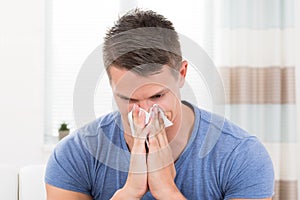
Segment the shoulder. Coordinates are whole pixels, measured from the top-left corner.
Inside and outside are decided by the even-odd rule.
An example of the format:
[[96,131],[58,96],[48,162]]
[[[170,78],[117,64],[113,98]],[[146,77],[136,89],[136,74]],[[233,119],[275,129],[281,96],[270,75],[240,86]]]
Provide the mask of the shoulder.
[[212,168],[217,167],[216,169],[220,174],[223,190],[227,197],[236,198],[237,196],[244,197],[254,196],[259,197],[267,197],[273,195],[274,179],[274,171],[271,159],[266,149],[256,136],[251,135],[246,131],[227,119],[223,117],[195,107],[195,112],[199,114],[198,142],[201,142],[200,153],[201,157],[211,161],[216,166],[211,166]]
[[120,112],[113,112],[99,118],[88,124],[82,127],[77,130],[67,138],[60,143],[55,150],[55,153],[60,155],[60,158],[66,158],[75,163],[80,162],[75,158],[80,158],[83,162],[90,163],[92,167],[94,164],[101,165],[108,166],[115,169],[119,167],[121,171],[126,171],[128,167],[127,165],[129,160],[130,154],[127,148],[125,140],[123,134],[123,128],[121,120]]
[[115,128],[119,128],[119,126],[123,126],[117,121],[120,121],[120,117],[118,112],[113,112],[102,116],[87,124],[79,128],[72,133],[61,141],[58,145],[57,148],[61,147],[59,146],[64,146],[68,144],[77,145],[83,145],[83,142],[89,139],[90,138],[98,138],[100,134],[106,133],[104,134],[109,135]]
[[113,112],[100,117],[93,121],[80,128],[75,131],[58,143],[53,153],[57,158],[66,159],[75,159],[74,162],[76,161],[76,157],[80,157],[84,160],[88,160],[96,159],[106,153],[108,153],[106,149],[111,149],[111,146],[118,146],[114,150],[121,146],[121,143],[119,134],[122,129],[121,125],[122,126],[119,112]]
[[238,140],[240,139],[244,139],[250,136],[250,134],[246,131],[237,125],[233,122],[227,119],[226,117],[210,112],[203,109],[200,109],[196,107],[195,109],[197,109],[200,114],[199,116],[200,118],[200,122],[201,122],[207,126],[211,126],[215,131],[219,131],[224,135],[235,138]]
[[106,132],[106,130],[109,130],[117,125],[117,126],[121,126],[120,121],[120,117],[119,112],[112,112],[98,118],[82,127],[77,130],[76,133],[83,137],[93,136],[97,135],[102,132]]
[[201,142],[200,153],[200,157],[210,161],[209,165],[211,169],[215,169],[221,182],[221,189],[227,199],[239,197],[247,198],[252,197],[263,198],[272,196],[274,185],[274,173],[273,164],[268,152],[256,136],[251,135],[246,131],[227,119],[223,117],[201,109],[197,108],[194,108],[197,117],[198,112],[199,129],[198,130],[198,142]]
[[[95,178],[95,168],[99,166],[101,162],[97,162],[97,154],[102,144],[102,149],[107,149],[101,142],[103,133],[110,129],[111,131],[115,123],[115,117],[116,113],[111,113],[97,119],[90,123],[78,129],[58,143],[48,160],[45,178],[46,183],[64,189],[88,194],[92,186],[93,179]],[[109,133],[104,133],[108,136],[112,134]],[[106,155],[105,153],[100,155]]]
[[85,150],[87,146],[87,142],[96,138],[102,133],[100,132],[106,132],[102,129],[106,129],[110,130],[113,125],[115,116],[118,114],[116,113],[110,113],[108,114],[96,119],[93,121],[80,128],[79,128],[66,137],[61,140],[56,146],[53,153],[54,154],[58,157],[59,156],[69,156],[69,154],[72,154],[71,158],[72,157],[77,154],[77,155],[82,154],[87,154]]
[[48,166],[56,166],[53,168],[58,168],[58,166],[62,166],[71,167],[67,165],[70,163],[75,163],[79,166],[84,165],[88,165],[94,162],[95,156],[95,152],[97,152],[99,148],[99,145],[103,139],[101,138],[104,133],[107,135],[113,135],[103,130],[104,129],[112,130],[114,122],[114,117],[117,113],[110,113],[95,120],[76,130],[66,137],[61,140],[56,146],[51,155],[48,161]]
[[221,152],[223,151],[226,152],[232,151],[240,144],[249,139],[252,140],[258,140],[253,136],[252,136],[244,130],[230,121],[224,117],[194,106],[193,108],[195,115],[194,129],[190,140],[194,140],[199,145],[197,145],[200,149],[200,157],[203,158],[211,153],[212,150],[217,150]]
[[269,160],[269,155],[264,146],[257,137],[250,134],[246,131],[237,125],[230,121],[224,117],[205,110],[199,108],[193,105],[193,107],[195,114],[195,126],[194,131],[196,132],[195,136],[196,142],[200,148],[200,157],[205,158],[203,157],[211,155],[215,153],[219,155],[234,157],[244,153],[248,155],[251,154],[256,156],[260,155],[262,158],[262,160]]

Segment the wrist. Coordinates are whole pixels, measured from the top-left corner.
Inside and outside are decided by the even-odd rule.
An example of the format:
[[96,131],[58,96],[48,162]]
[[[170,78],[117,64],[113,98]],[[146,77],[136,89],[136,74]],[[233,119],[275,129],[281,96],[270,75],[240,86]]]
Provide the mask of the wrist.
[[171,198],[171,199],[182,200],[186,200],[186,199],[182,193],[178,190],[177,192],[172,193]]
[[166,189],[160,191],[160,193],[156,193],[155,198],[155,199],[160,200],[171,199],[182,200],[186,200],[186,199],[182,193],[180,191],[174,183],[174,186],[170,188]]
[[180,191],[175,191],[177,192],[173,192],[165,193],[165,195],[160,195],[162,196],[155,199],[159,200],[167,200],[171,199],[182,200],[187,200],[184,196]]
[[134,192],[129,190],[129,189],[122,188],[118,190],[117,190],[111,199],[112,200],[120,200],[118,199],[122,200],[124,199],[133,200],[140,200],[140,197],[136,196],[136,194],[132,193]]

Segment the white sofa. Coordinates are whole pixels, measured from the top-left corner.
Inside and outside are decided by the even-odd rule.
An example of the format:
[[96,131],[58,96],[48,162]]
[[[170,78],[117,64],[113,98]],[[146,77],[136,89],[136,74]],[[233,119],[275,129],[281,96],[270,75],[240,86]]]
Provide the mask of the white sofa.
[[44,177],[45,165],[31,165],[20,168],[20,169],[16,167],[8,165],[0,165],[0,193],[1,199],[10,200],[45,200],[46,198],[45,186],[44,181]]

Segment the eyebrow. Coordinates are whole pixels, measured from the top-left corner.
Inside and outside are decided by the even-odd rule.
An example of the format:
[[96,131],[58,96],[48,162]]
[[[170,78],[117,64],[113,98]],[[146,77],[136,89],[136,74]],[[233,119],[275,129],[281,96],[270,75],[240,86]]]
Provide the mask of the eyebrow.
[[[133,101],[140,101],[137,99],[130,98],[122,94],[118,93],[116,93],[116,95],[123,99]],[[170,90],[167,88],[163,88],[163,89],[151,96],[148,98],[152,98],[163,93],[165,93]]]
[[135,101],[139,101],[136,99],[130,98],[126,96],[119,93],[116,93],[117,96],[125,100]]

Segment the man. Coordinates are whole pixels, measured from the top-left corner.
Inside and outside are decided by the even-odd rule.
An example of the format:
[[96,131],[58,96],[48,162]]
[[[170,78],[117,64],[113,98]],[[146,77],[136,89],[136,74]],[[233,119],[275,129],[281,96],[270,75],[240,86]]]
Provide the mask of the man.
[[[104,62],[110,82],[114,97],[119,111],[108,114],[81,128],[58,144],[49,160],[45,177],[48,200],[132,199],[271,199],[273,194],[274,178],[272,163],[268,154],[261,143],[254,137],[249,135],[243,130],[226,120],[219,124],[210,119],[215,118],[222,119],[187,102],[181,101],[180,90],[184,84],[188,65],[187,61],[182,61],[181,52],[177,34],[174,30],[172,23],[157,13],[150,11],[134,10],[121,17],[106,35],[103,51]],[[205,140],[210,127],[221,134],[216,139],[214,146],[206,152],[205,156],[200,156],[201,148],[206,145]]]

